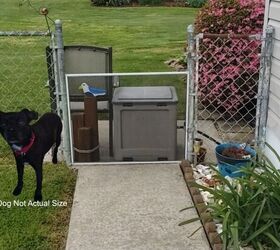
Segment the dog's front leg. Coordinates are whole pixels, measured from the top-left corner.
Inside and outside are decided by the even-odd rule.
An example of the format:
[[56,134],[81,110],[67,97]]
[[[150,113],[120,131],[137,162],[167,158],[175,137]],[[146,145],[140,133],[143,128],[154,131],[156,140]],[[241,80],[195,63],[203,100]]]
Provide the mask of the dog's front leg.
[[14,190],[13,193],[13,195],[17,196],[18,195],[21,193],[23,185],[23,181],[24,165],[22,159],[16,158],[16,164],[18,176],[18,180],[17,185]]
[[42,201],[42,192],[41,194],[42,186],[42,164],[37,164],[39,165],[33,166],[35,171],[36,177],[36,188],[34,197],[34,201]]

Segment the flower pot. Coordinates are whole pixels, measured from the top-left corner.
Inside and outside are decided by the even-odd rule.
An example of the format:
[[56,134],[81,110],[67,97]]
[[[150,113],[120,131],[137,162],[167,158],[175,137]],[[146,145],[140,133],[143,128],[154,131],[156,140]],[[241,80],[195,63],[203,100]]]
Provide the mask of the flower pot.
[[202,163],[205,161],[205,157],[207,152],[206,148],[202,147],[200,147],[199,152],[197,155],[197,164]]
[[251,161],[256,155],[256,151],[249,146],[247,146],[243,149],[250,155],[250,159],[238,159],[236,158],[223,155],[224,150],[227,149],[232,148],[241,149],[241,148],[240,144],[234,143],[224,143],[226,144],[221,144],[217,146],[215,150],[218,163],[219,170],[222,175],[224,176],[228,176],[233,178],[240,177],[244,175],[245,174],[239,171],[243,167],[249,166]]

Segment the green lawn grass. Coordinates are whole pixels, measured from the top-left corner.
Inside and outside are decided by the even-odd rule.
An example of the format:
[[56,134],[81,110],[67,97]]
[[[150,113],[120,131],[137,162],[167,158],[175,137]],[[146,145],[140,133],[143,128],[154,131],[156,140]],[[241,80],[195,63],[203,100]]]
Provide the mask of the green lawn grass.
[[[31,1],[33,7],[38,9],[42,6],[47,6],[49,10],[49,15],[53,20],[57,19],[61,19],[63,23],[63,32],[65,45],[92,45],[104,47],[112,46],[113,50],[113,72],[170,71],[173,70],[163,63],[169,59],[181,56],[183,53],[186,41],[186,31],[187,25],[193,22],[197,9],[189,8],[150,7],[120,8],[99,8],[90,6],[89,0],[60,0],[62,1],[50,0],[47,1],[39,0],[37,1]],[[0,25],[0,30],[46,30],[47,26],[44,17],[39,15],[23,1],[23,5],[19,7],[20,0],[12,0],[8,1],[0,0],[2,8],[8,10],[1,14]],[[178,118],[183,119],[185,103],[184,81],[177,77],[177,79],[170,81],[150,82],[150,85],[175,85],[179,96],[178,112],[179,116]],[[36,81],[42,88],[42,83],[38,81],[38,75],[30,74],[30,79],[35,85]],[[45,79],[47,80],[46,70],[42,64],[39,72],[45,72]],[[41,92],[45,101],[48,97],[47,90]],[[136,82],[132,80],[128,85],[141,85],[141,82]],[[35,43],[33,51],[39,50]],[[37,40],[34,40],[28,44],[31,46]],[[4,48],[5,53],[7,53],[8,44]],[[19,70],[13,75],[18,75]],[[51,27],[53,30],[53,25],[51,21]],[[18,84],[14,80],[13,84]],[[14,68],[10,71],[14,72]],[[34,62],[33,65],[38,63]]]
[[[186,39],[186,31],[187,25],[193,22],[197,9],[188,8],[148,7],[122,8],[103,8],[91,7],[88,0],[48,0],[46,1],[40,0],[32,1],[34,7],[47,6],[49,9],[49,15],[53,20],[57,19],[61,19],[63,23],[64,38],[65,44],[81,44],[113,47],[113,63],[114,71],[128,72],[135,71],[164,71],[168,69],[163,62],[168,59],[182,54]],[[18,5],[19,0],[0,0],[2,10],[7,10],[1,13],[0,26],[0,30],[46,30],[45,22],[43,17],[38,15],[25,4],[19,8]]]
[[[89,0],[63,0],[59,1],[53,0],[44,1],[42,0],[30,1],[37,10],[42,6],[47,6],[49,10],[49,15],[53,20],[62,19],[65,45],[92,45],[104,47],[113,46],[113,72],[172,71],[164,62],[169,59],[183,55],[186,39],[186,31],[187,25],[193,22],[197,9],[190,8],[148,7],[122,8],[99,8],[90,6]],[[3,60],[0,64],[0,83],[5,92],[9,91],[12,93],[3,97],[9,100],[5,101],[5,110],[18,109],[24,106],[32,108],[36,107],[40,113],[47,109],[37,103],[48,103],[48,89],[43,89],[47,79],[47,75],[44,57],[44,49],[49,41],[41,39],[22,39],[27,41],[13,39],[9,43],[6,38],[0,38],[0,55]],[[0,25],[0,30],[38,30],[45,31],[47,27],[44,17],[40,15],[23,0],[0,0],[1,8],[6,11],[1,12]],[[152,85],[175,85],[179,96],[178,113],[178,118],[183,119],[185,103],[184,81],[178,77],[169,83],[169,79],[148,83]],[[31,96],[35,100],[31,102],[26,98],[22,98],[21,103],[10,98],[15,88],[7,87],[7,80],[11,85],[21,86],[18,92]],[[140,81],[131,81],[126,85],[141,85]],[[9,50],[12,50],[12,54],[16,52],[17,57],[12,61]],[[27,52],[35,53],[32,57],[28,56]],[[5,79],[7,74],[11,75],[10,79]],[[27,56],[21,56],[20,50]],[[37,59],[35,54],[43,56]],[[25,80],[28,76],[28,87]],[[23,2],[23,6],[19,6],[19,2]],[[50,20],[51,27],[53,31],[53,24]],[[39,89],[40,95],[35,94]],[[34,68],[38,69],[34,74]],[[21,89],[27,89],[26,93]],[[28,100],[24,104],[23,100]]]
[[[0,201],[0,249],[6,250],[23,249],[64,249],[72,203],[72,198],[74,190],[76,176],[73,171],[63,164],[54,165],[50,164],[45,164],[44,169],[44,173],[43,188],[42,192],[44,201],[51,200],[49,201],[58,200],[67,202],[67,206],[60,207],[56,206],[39,207],[28,205],[28,201],[32,201],[36,185],[35,174],[34,170],[29,166],[25,167],[24,185],[22,193],[17,197],[12,196],[12,192],[16,184],[17,179],[16,168],[10,165],[0,165],[0,180],[1,184]],[[26,205],[20,206],[12,203],[16,201],[26,202]],[[2,202],[12,202],[11,207],[5,206]]]
[[[183,52],[185,46],[187,25],[193,22],[197,10],[188,8],[148,7],[122,8],[98,8],[90,6],[90,0],[31,0],[32,5],[37,9],[42,6],[48,7],[51,19],[61,19],[63,23],[64,41],[66,45],[91,45],[103,47],[113,46],[113,72],[172,71],[164,62],[169,59],[180,56]],[[46,200],[60,199],[69,201],[67,208],[15,207],[10,208],[0,207],[0,249],[60,249],[64,247],[69,219],[69,214],[75,181],[75,174],[62,164],[55,166],[47,164],[44,169],[43,195]],[[44,50],[48,43],[48,39],[31,39],[19,42],[11,38],[7,39],[2,37],[0,41],[0,110],[17,110],[24,107],[35,109],[41,113],[49,110],[49,100],[48,89],[44,87],[47,79]],[[43,31],[47,29],[44,17],[39,15],[22,0],[0,0],[1,7],[0,18],[0,31],[23,30],[38,30]],[[0,181],[1,185],[0,200],[11,201],[15,199],[11,193],[16,182],[16,170],[11,158],[2,158],[3,151],[10,153],[6,146],[4,150],[0,146]],[[123,79],[124,85],[140,85],[149,84],[153,85],[166,84],[171,84],[176,86],[180,101],[179,106],[179,114],[184,114],[184,82],[179,78],[171,78],[150,81],[150,79]],[[32,199],[35,186],[34,170],[27,166],[23,192],[19,197],[20,201]],[[23,5],[19,6],[20,1]],[[28,54],[32,54],[31,58]]]

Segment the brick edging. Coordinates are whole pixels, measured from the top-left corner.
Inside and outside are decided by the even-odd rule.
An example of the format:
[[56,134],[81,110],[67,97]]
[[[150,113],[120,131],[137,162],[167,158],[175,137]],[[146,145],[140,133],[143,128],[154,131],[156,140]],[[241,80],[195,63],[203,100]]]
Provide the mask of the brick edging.
[[211,247],[214,250],[222,250],[223,247],[222,240],[218,233],[217,234],[216,226],[209,212],[205,212],[207,208],[205,204],[198,188],[189,186],[191,183],[195,182],[195,180],[193,176],[193,170],[189,161],[185,160],[183,160],[180,164],[181,169],[187,186],[192,199],[196,209],[199,216],[205,232]]

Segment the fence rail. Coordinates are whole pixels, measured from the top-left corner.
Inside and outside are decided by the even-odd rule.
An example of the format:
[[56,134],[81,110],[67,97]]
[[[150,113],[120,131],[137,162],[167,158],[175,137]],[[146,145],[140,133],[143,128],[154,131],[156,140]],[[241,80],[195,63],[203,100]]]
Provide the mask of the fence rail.
[[0,31],[0,36],[9,36],[12,37],[10,36],[22,37],[24,36],[31,37],[29,36],[33,37],[38,36],[40,37],[49,36],[52,34],[48,31],[46,32],[36,31]]

